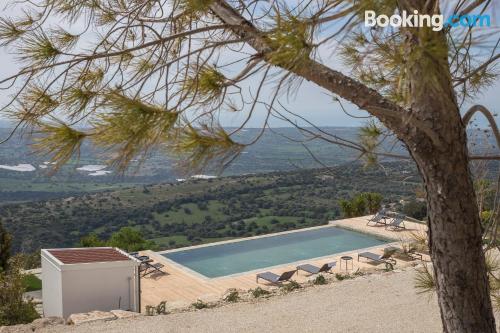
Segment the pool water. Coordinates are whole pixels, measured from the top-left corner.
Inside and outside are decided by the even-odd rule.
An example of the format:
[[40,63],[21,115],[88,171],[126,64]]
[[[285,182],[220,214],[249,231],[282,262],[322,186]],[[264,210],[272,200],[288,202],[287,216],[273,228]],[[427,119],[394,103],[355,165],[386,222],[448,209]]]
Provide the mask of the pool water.
[[212,278],[235,274],[277,265],[285,264],[364,248],[386,244],[391,241],[370,235],[331,226],[307,230],[248,240],[177,251],[162,253],[165,257],[207,277]]

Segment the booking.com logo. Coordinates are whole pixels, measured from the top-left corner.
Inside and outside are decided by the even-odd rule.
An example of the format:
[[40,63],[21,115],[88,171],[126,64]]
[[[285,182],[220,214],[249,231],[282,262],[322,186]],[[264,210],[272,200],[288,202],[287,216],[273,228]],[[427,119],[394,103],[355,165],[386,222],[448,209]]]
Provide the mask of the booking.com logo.
[[367,10],[365,13],[365,27],[373,27],[377,26],[384,27],[390,26],[399,28],[400,27],[430,27],[434,31],[440,31],[446,27],[477,27],[475,26],[484,27],[482,26],[490,27],[491,23],[490,15],[458,15],[456,14],[452,15],[445,21],[443,15],[439,14],[430,15],[426,14],[421,14],[416,10],[414,10],[413,14],[409,14],[405,11],[402,11],[401,15],[395,14],[390,16],[386,15],[376,15],[376,12],[372,10]]

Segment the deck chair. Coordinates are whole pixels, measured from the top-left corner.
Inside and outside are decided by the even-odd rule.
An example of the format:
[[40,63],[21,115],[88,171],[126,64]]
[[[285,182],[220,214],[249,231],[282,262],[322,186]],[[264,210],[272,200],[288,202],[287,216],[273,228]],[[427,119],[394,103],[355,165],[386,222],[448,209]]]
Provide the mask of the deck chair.
[[382,209],[369,219],[366,225],[370,225],[370,223],[374,223],[374,226],[381,224],[386,225],[386,220],[387,218],[385,209]]
[[143,255],[139,255],[139,252],[130,252],[129,255],[130,255],[136,259],[142,261],[140,262],[146,261],[150,259],[149,256]]
[[380,255],[370,252],[366,252],[358,253],[358,262],[360,258],[360,257],[371,260],[372,261],[376,263],[384,263],[386,266],[386,268],[391,268],[391,270],[396,263],[396,260],[390,257],[395,252],[385,252],[384,250],[384,254]]
[[315,266],[310,264],[305,264],[297,266],[297,271],[300,270],[307,272],[311,274],[316,274],[324,272],[330,272],[335,266],[336,268],[336,261],[333,262],[327,263],[326,263],[320,267]]
[[140,265],[144,265],[144,269],[142,271],[142,277],[144,277],[153,273],[158,272],[156,273],[167,274],[161,269],[165,266],[163,264],[159,263],[151,264],[151,263],[147,261],[143,261]]
[[266,272],[257,274],[256,278],[256,282],[258,283],[260,278],[271,283],[276,284],[277,284],[290,280],[293,275],[298,271],[294,270],[292,271],[287,271],[283,273],[280,275],[275,274],[271,272]]
[[148,265],[153,263],[153,260],[149,258],[146,259],[146,258],[141,259],[137,258],[140,262],[139,269],[141,273],[141,275],[143,275],[149,270],[149,266]]
[[397,230],[402,230],[406,229],[404,222],[404,215],[397,215],[392,221],[385,226],[386,229]]

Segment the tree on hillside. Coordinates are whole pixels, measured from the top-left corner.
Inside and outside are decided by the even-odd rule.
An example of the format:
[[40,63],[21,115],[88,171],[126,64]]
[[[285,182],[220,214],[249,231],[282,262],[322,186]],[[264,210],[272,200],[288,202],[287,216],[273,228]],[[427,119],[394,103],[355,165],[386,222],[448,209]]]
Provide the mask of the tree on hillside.
[[153,249],[157,246],[154,242],[146,240],[143,236],[141,232],[130,227],[123,227],[119,230],[111,234],[110,238],[106,241],[99,238],[98,235],[92,233],[81,238],[79,242],[79,246],[86,247],[96,247],[109,246],[116,247],[129,252],[133,251],[137,251],[149,249]]
[[[470,27],[420,28],[365,27],[363,21],[365,10],[374,10],[378,15],[417,11],[422,14],[449,14],[493,13],[490,0],[332,0],[316,1],[150,0],[48,0],[35,4],[21,0],[16,2],[23,11],[20,17],[4,17],[0,23],[0,37],[3,45],[15,54],[21,65],[19,72],[0,80],[0,84],[13,94],[3,109],[18,122],[17,129],[36,133],[37,149],[52,156],[56,169],[77,154],[82,143],[88,140],[110,152],[110,163],[123,171],[133,158],[146,158],[153,148],[160,146],[183,155],[182,161],[195,171],[207,166],[224,166],[233,161],[244,148],[258,139],[272,118],[288,121],[298,127],[308,140],[317,139],[357,150],[369,162],[375,163],[378,156],[406,158],[390,152],[381,151],[381,143],[394,137],[406,147],[422,174],[428,205],[429,241],[444,332],[495,332],[495,326],[487,282],[479,212],[469,166],[471,159],[495,159],[499,156],[476,156],[468,152],[466,126],[478,111],[487,117],[499,142],[500,138],[493,117],[484,107],[475,106],[461,117],[460,109],[465,101],[470,101],[495,79],[494,66],[499,57],[494,30],[479,27],[477,20],[469,20]],[[282,100],[293,96],[303,81],[310,81],[323,91],[331,93],[337,107],[344,111],[342,101],[349,101],[377,120],[364,129],[358,142],[350,141],[316,127],[301,114],[288,110]],[[237,134],[256,113],[265,115],[261,134],[249,142],[239,142]],[[230,114],[242,113],[240,126],[228,132],[219,125],[219,119]],[[339,65],[328,58],[332,56],[343,61],[343,73],[327,65]],[[78,124],[89,125],[84,130]]]
[[383,197],[380,193],[368,192],[364,192],[356,195],[348,200],[343,199],[338,202],[342,211],[344,217],[357,217],[369,214],[374,214],[380,210]]
[[97,235],[92,233],[81,238],[79,242],[79,246],[84,247],[101,247],[106,245],[106,242],[100,239]]
[[367,211],[370,214],[374,214],[378,212],[381,208],[381,204],[383,200],[383,196],[379,193],[369,192],[365,192],[360,195],[365,199]]
[[138,251],[148,249],[153,249],[155,245],[154,242],[145,240],[140,232],[130,227],[122,227],[119,231],[112,234],[106,245],[119,248],[124,250],[128,252],[133,251]]
[[355,209],[352,204],[352,201],[343,199],[339,201],[339,205],[341,209],[343,216],[343,217],[348,218],[354,217],[356,215],[355,213]]

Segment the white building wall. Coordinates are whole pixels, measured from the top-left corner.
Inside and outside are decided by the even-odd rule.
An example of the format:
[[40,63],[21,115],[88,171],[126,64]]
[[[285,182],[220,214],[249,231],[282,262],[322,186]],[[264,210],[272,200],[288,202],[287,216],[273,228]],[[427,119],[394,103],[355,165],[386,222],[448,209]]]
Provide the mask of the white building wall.
[[57,316],[66,318],[73,313],[89,312],[95,310],[107,311],[118,309],[140,312],[140,283],[138,275],[138,261],[134,260],[124,261],[74,264],[63,264],[46,250],[41,250],[42,274],[42,291],[44,316]]
[[42,274],[42,295],[44,316],[57,316],[61,317],[63,315],[62,300],[62,285],[61,272],[58,263],[48,256],[47,256],[42,252],[41,258]]
[[62,299],[63,309],[62,316],[66,318],[73,313],[77,313],[86,312],[94,310],[109,311],[115,309],[138,311],[136,282],[137,278],[135,275],[135,266],[132,265],[113,267],[112,263],[100,263],[98,264],[80,264],[78,268],[87,265],[92,266],[85,269],[70,270],[64,269],[62,272]]

